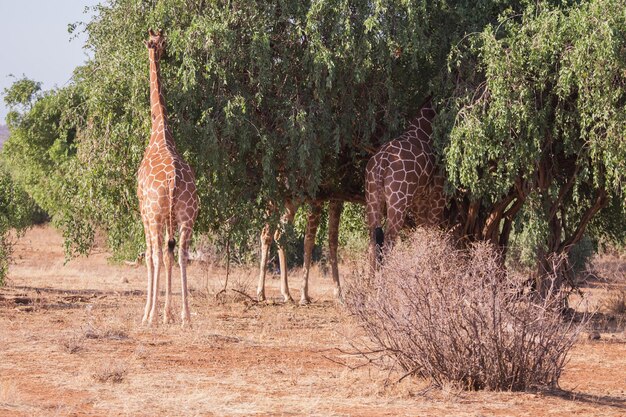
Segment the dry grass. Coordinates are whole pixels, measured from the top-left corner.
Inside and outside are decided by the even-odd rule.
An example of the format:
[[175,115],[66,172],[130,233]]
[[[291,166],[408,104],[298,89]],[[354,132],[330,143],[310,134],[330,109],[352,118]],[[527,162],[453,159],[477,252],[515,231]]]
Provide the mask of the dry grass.
[[[590,415],[623,416],[626,412],[623,378],[626,367],[626,337],[621,333],[602,333],[601,341],[576,345],[559,384],[566,391],[522,393],[464,392],[451,385],[432,390],[426,380],[411,377],[398,382],[402,373],[365,365],[352,370],[338,362],[357,366],[363,362],[345,352],[365,336],[356,323],[332,297],[332,281],[314,270],[310,287],[314,303],[305,307],[280,304],[279,280],[268,279],[267,295],[275,302],[266,304],[230,299],[219,301],[204,294],[205,282],[198,262],[190,267],[192,329],[182,330],[179,325],[142,327],[140,323],[145,301],[145,272],[140,268],[110,266],[103,255],[64,264],[60,237],[48,228],[30,230],[16,248],[21,263],[11,273],[13,287],[0,288],[0,353],[0,416],[88,415],[93,416],[124,415],[140,416],[181,415],[251,416],[256,415],[367,416],[524,416],[545,414],[547,409],[552,416]],[[30,312],[18,311],[9,300],[18,294],[32,298],[41,297],[40,307]],[[71,355],[62,344],[63,339],[75,336],[83,348]],[[225,271],[215,268],[209,277],[209,285],[221,289]],[[254,286],[257,274],[255,269],[230,272],[250,276]],[[300,276],[293,272],[291,290],[297,291]],[[179,293],[175,285],[174,308],[180,308]],[[340,269],[343,278],[348,275],[345,266]],[[78,296],[67,301],[67,293]],[[113,384],[119,374],[122,382]],[[97,338],[87,338],[91,331]]]
[[116,361],[102,365],[97,366],[92,373],[91,376],[94,381],[101,383],[121,383],[124,379],[127,373],[127,366],[125,363]]
[[83,337],[79,335],[75,334],[71,334],[64,337],[59,341],[60,346],[69,354],[74,354],[79,352],[83,350],[85,345]]
[[626,290],[619,290],[610,292],[604,300],[604,306],[607,311],[611,314],[622,316],[626,315]]

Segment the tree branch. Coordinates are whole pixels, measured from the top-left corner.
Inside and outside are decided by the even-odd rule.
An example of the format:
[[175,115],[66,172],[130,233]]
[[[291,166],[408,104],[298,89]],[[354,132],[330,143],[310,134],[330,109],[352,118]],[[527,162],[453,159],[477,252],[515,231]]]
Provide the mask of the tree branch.
[[601,188],[599,190],[594,203],[587,210],[582,217],[574,233],[561,244],[558,249],[558,252],[569,251],[570,247],[580,241],[587,225],[589,222],[598,211],[605,207],[608,201],[606,191]]

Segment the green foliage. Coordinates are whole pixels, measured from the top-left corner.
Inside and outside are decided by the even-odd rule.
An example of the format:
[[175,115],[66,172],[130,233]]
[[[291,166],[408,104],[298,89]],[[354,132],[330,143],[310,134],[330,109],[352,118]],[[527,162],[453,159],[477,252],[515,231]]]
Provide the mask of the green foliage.
[[[467,191],[466,197],[481,204],[485,228],[506,235],[516,214],[520,212],[516,225],[517,233],[530,239],[535,247],[540,248],[539,258],[548,253],[567,252],[583,237],[587,224],[592,235],[623,236],[625,214],[624,193],[626,150],[626,62],[626,11],[621,0],[589,0],[570,7],[554,7],[542,2],[530,6],[522,15],[502,20],[498,27],[490,26],[470,39],[451,56],[451,68],[455,78],[455,98],[444,120],[452,121],[448,138],[440,138],[440,148],[445,149],[445,160],[450,182],[454,187]],[[508,236],[499,235],[495,243],[507,243]],[[490,218],[499,220],[490,228]]]
[[4,94],[4,99],[8,106],[19,106],[24,109],[29,108],[35,100],[39,97],[41,90],[41,83],[24,77],[24,78],[15,81],[10,89],[5,89]]
[[362,193],[363,168],[370,149],[394,136],[426,95],[443,68],[449,50],[465,33],[477,30],[520,1],[495,0],[430,2],[425,0],[350,1],[342,0],[289,1],[113,0],[95,7],[93,20],[84,25],[93,59],[77,70],[70,86],[43,94],[14,86],[10,98],[33,107],[14,106],[11,143],[7,153],[19,180],[62,229],[71,254],[87,252],[96,229],[105,230],[110,248],[120,256],[143,246],[142,230],[137,208],[135,175],[150,132],[148,55],[144,44],[148,28],[164,28],[168,43],[161,69],[170,121],[178,149],[196,171],[201,207],[196,231],[219,233],[218,239],[246,245],[252,230],[260,230],[266,219],[268,201],[281,202],[285,197],[328,196],[336,192]]
[[11,233],[12,228],[18,235],[22,233],[37,219],[40,214],[39,209],[31,198],[14,182],[4,164],[0,162],[0,287],[4,284],[10,262],[13,249],[13,237]]

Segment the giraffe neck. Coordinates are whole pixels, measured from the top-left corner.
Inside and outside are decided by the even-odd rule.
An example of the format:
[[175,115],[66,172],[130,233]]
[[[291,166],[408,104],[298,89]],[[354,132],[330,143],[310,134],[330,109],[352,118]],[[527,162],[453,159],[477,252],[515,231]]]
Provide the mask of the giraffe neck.
[[169,131],[165,101],[162,91],[162,87],[160,75],[160,64],[153,49],[149,49],[150,67],[150,98],[152,125],[152,129],[151,142],[163,142],[171,147],[176,148],[172,137]]
[[411,125],[412,125],[423,131],[429,138],[432,133],[432,122],[436,114],[432,104],[430,97],[420,108],[415,118],[411,121]]

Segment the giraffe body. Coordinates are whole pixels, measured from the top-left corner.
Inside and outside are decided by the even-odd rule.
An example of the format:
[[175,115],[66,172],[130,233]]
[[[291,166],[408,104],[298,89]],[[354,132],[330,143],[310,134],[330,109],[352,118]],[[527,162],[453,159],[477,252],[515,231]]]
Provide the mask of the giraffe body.
[[[286,224],[293,222],[298,206],[291,201],[286,201],[285,210],[281,220],[281,225],[275,230],[273,236],[271,226],[267,223],[261,233],[261,254],[260,271],[257,292],[258,301],[265,301],[265,290],[264,292],[266,270],[272,238],[277,242],[281,277],[281,292],[285,302],[294,302],[289,292],[285,251],[280,242],[281,232]],[[300,304],[305,305],[311,302],[308,292],[308,281],[315,240],[322,213],[322,201],[312,201],[310,205],[305,232],[303,272],[301,290]],[[337,256],[338,240],[338,230],[340,217],[343,206],[343,202],[336,200],[331,200],[329,206],[329,248],[332,278],[334,285],[334,294],[337,298],[341,298],[341,291],[339,277]]]
[[[182,311],[181,315],[183,325],[190,324],[186,269],[188,257],[188,249],[198,209],[198,201],[193,170],[178,153],[168,124],[164,98],[161,89],[159,66],[159,60],[164,50],[164,38],[160,32],[156,34],[150,30],[150,39],[147,43],[150,60],[150,96],[152,123],[151,136],[137,175],[138,182],[137,191],[146,240],[146,248],[145,257],[148,275],[147,299],[142,322],[152,324],[157,314],[156,310],[159,292],[159,279],[161,264],[165,265],[166,295],[163,319],[164,323],[172,322],[171,303],[171,288],[172,266],[174,262],[175,236],[177,229],[179,233],[179,260],[181,279]],[[167,243],[167,250],[163,258],[164,232]]]
[[[431,145],[432,123],[435,113],[429,99],[420,109],[416,118],[412,120],[407,130],[399,137],[382,146],[374,156],[368,161],[365,179],[367,219],[370,239],[369,250],[371,268],[376,268],[376,261],[379,257],[384,235],[386,250],[390,249],[403,226],[409,213],[413,215],[416,225],[436,226],[442,224],[445,201],[443,190],[443,178],[437,170],[435,156]],[[384,234],[382,231],[383,221],[386,217]]]

